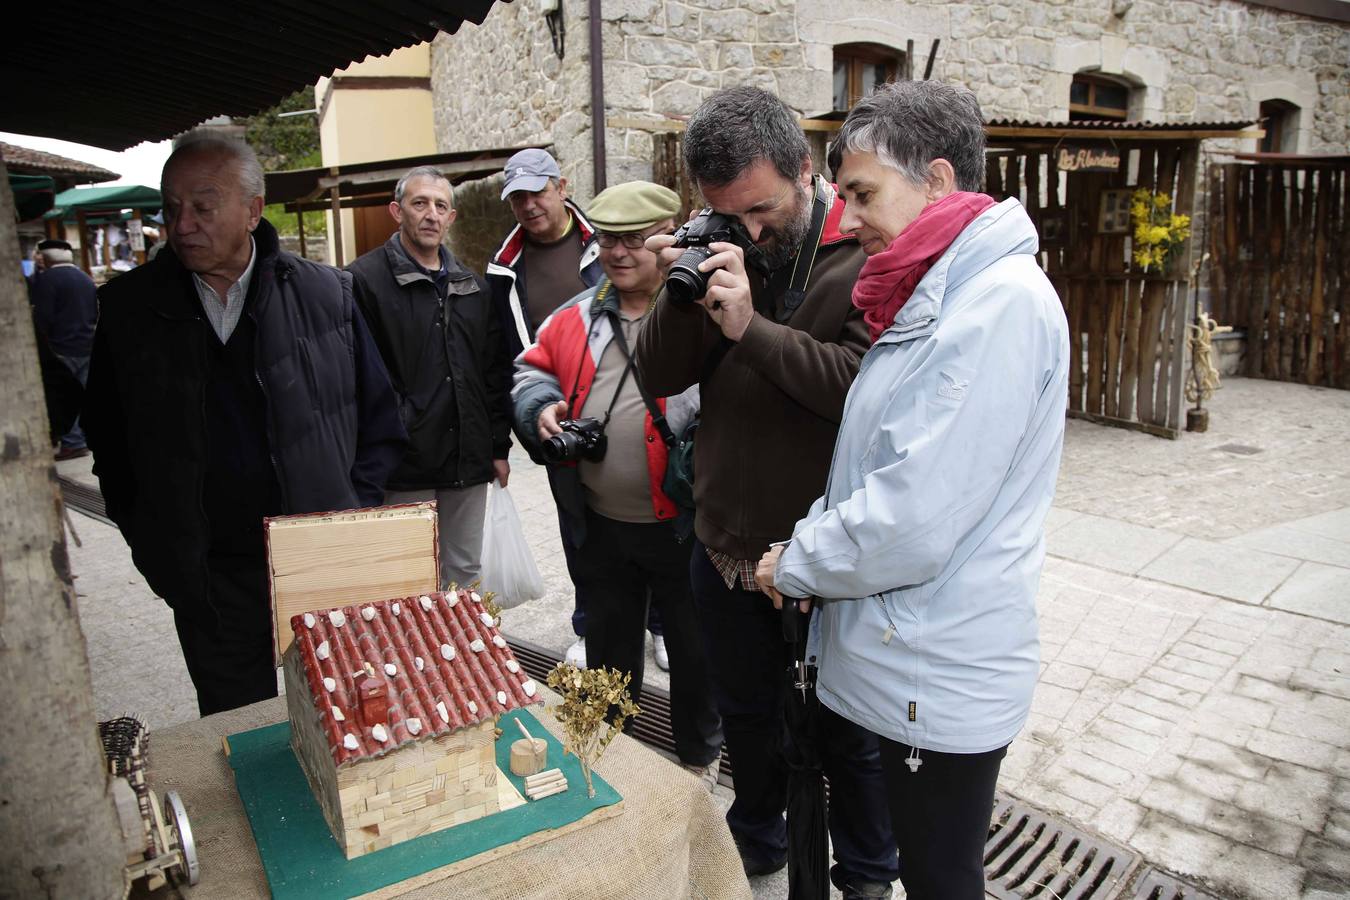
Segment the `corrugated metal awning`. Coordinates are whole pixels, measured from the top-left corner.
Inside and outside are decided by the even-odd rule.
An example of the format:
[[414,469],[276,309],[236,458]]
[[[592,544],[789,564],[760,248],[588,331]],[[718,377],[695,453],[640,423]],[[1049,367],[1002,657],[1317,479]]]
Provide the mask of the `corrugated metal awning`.
[[986,124],[986,135],[991,139],[1113,138],[1120,140],[1157,140],[1161,139],[1194,140],[1210,138],[1252,139],[1261,137],[1264,132],[1259,128],[1257,120],[1198,122],[1167,122],[1110,120],[1068,121],[1025,120],[1002,118],[989,120]]
[[528,144],[514,147],[464,151],[328,167],[319,167],[275,172],[265,175],[267,203],[285,203],[291,212],[331,208],[331,190],[338,189],[341,207],[347,208],[389,203],[398,179],[414,167],[429,166],[436,168],[453,184],[494,174],[501,171],[510,157],[519,150],[542,145]]
[[119,8],[88,0],[72,0],[59,8],[59,14],[26,35],[17,24],[0,62],[0,130],[27,133],[120,150],[145,140],[163,140],[218,115],[249,116],[353,62],[433,39],[438,32],[454,33],[466,21],[481,24],[495,0],[279,0],[232,0]]

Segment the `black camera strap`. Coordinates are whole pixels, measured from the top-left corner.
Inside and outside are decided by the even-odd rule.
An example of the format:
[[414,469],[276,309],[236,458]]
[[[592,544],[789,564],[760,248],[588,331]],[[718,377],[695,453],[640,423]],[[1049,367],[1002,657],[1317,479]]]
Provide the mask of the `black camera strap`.
[[818,175],[813,178],[814,190],[814,199],[809,233],[796,258],[788,288],[785,294],[783,311],[775,317],[780,324],[786,323],[805,300],[807,285],[811,275],[831,203],[830,192],[824,179]]
[[[668,448],[676,447],[677,439],[670,428],[664,414],[645,388],[639,375],[636,371],[634,361],[628,346],[621,321],[617,312],[609,311],[614,338],[627,361],[623,378],[627,377],[628,372],[632,371],[641,397],[651,417],[655,428]],[[610,406],[611,411],[625,382],[621,380]],[[605,422],[608,422],[609,414],[607,410]]]

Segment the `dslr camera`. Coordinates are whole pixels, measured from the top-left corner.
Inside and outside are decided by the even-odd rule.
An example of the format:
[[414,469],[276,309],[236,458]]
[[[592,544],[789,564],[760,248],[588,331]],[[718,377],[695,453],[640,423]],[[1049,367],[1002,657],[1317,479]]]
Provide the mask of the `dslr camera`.
[[591,417],[565,420],[559,423],[562,432],[549,438],[543,443],[542,451],[547,462],[555,464],[579,460],[598,462],[604,458],[607,447],[607,438],[604,432],[604,424],[598,419]]
[[692,303],[705,296],[711,272],[702,272],[697,267],[714,253],[707,245],[716,242],[734,243],[746,250],[755,247],[743,225],[735,218],[714,212],[711,208],[705,208],[700,214],[674,232],[675,246],[685,251],[671,267],[667,275],[666,290],[671,301],[683,305]]

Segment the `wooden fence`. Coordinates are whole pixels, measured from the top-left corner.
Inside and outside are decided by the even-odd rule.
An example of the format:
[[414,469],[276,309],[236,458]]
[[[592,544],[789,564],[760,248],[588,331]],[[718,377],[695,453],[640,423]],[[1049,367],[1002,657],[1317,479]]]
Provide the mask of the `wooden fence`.
[[1350,162],[1320,163],[1288,161],[1222,164],[1211,168],[1209,194],[1210,235],[1210,281],[1213,315],[1221,322],[1246,331],[1245,375],[1350,389],[1350,215]]
[[1198,141],[1120,142],[1121,165],[1117,171],[1069,173],[1059,170],[1054,147],[1027,145],[990,149],[985,190],[996,198],[1019,197],[1042,235],[1042,264],[1065,305],[1071,344],[1069,414],[1173,438],[1180,432],[1185,358],[1185,327],[1188,321],[1189,247],[1181,248],[1164,273],[1143,273],[1130,263],[1130,232],[1104,233],[1099,226],[1103,191],[1140,187],[1170,195],[1174,212],[1190,214],[1194,201],[1198,152]]

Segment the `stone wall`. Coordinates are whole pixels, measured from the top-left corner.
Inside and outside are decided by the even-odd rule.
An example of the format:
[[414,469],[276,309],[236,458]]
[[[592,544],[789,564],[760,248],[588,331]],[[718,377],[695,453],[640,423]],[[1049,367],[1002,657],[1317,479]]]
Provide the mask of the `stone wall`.
[[[606,111],[611,124],[617,118],[656,120],[691,113],[706,95],[721,87],[750,82],[774,91],[802,115],[818,114],[831,107],[833,46],[864,41],[904,50],[907,39],[915,42],[914,70],[922,72],[933,38],[942,39],[933,77],[966,84],[977,92],[987,117],[1066,119],[1071,78],[1079,71],[1098,71],[1135,84],[1132,117],[1168,121],[1254,120],[1262,99],[1282,98],[1300,106],[1299,152],[1342,152],[1350,145],[1350,27],[1234,0],[1018,0],[954,3],[937,0],[603,0]],[[580,198],[590,198],[589,76],[585,0],[564,0],[569,42],[565,61],[554,58],[543,21],[533,4],[496,6],[484,26],[437,39],[432,55],[439,146],[445,151],[551,138]],[[608,127],[606,131],[609,182],[650,176],[651,136],[647,129]]]
[[435,135],[440,153],[537,143],[552,143],[565,177],[588,198],[591,184],[590,89],[587,50],[586,0],[562,0],[566,37],[565,59],[561,60],[554,53],[546,23],[534,1],[496,4],[481,27],[467,22],[454,36],[441,34],[433,41],[431,70]]

